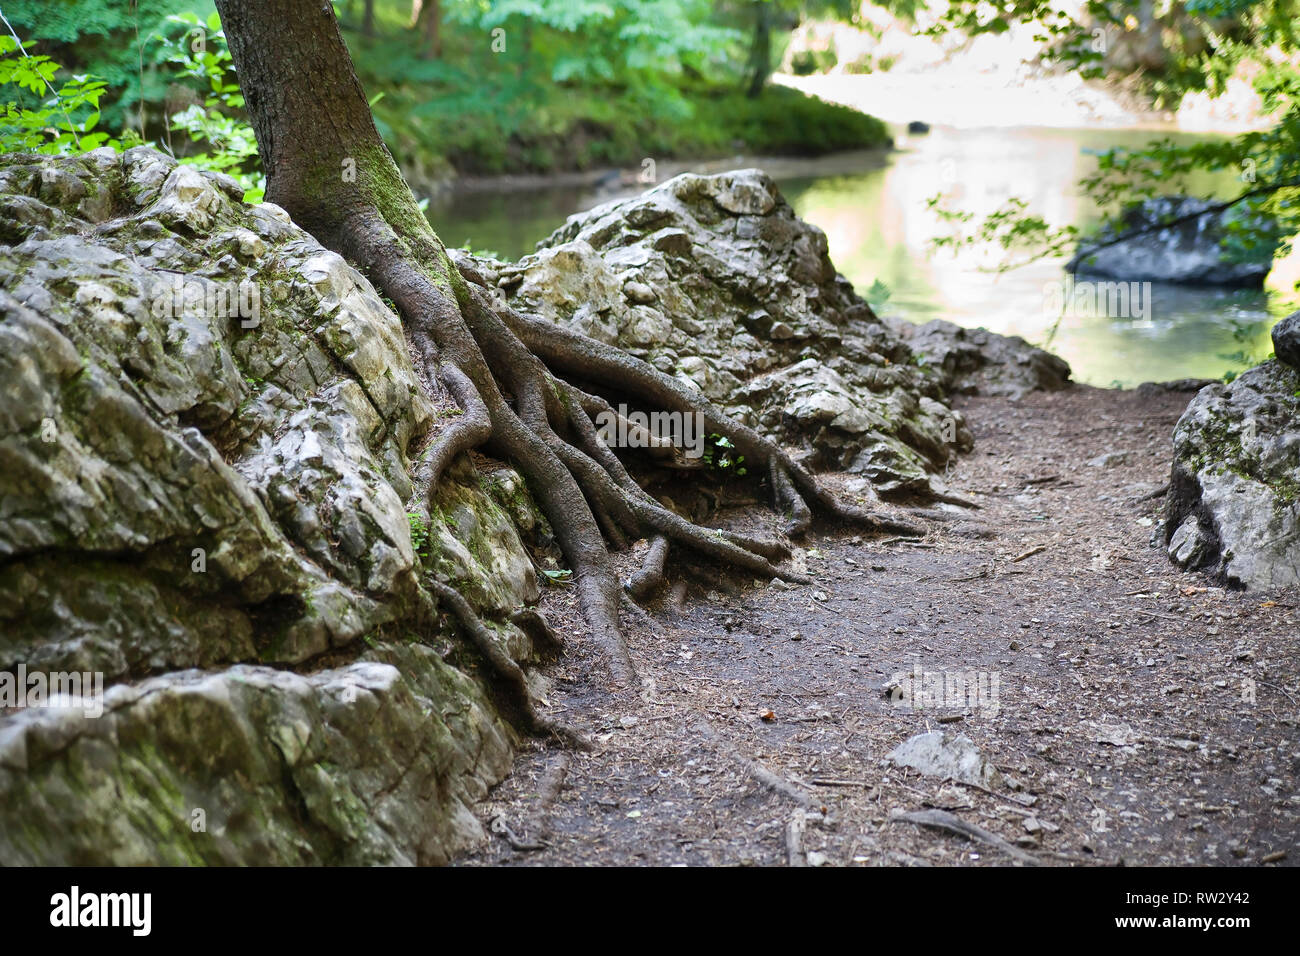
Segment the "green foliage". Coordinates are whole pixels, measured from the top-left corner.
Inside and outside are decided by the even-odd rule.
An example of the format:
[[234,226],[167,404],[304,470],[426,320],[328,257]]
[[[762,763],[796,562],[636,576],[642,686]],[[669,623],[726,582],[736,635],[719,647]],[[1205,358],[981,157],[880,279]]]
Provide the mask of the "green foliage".
[[232,57],[226,45],[219,17],[215,12],[203,20],[191,13],[168,17],[168,24],[182,27],[182,32],[161,33],[155,37],[164,52],[164,61],[173,67],[178,81],[188,81],[204,89],[202,103],[193,103],[171,116],[169,130],[186,134],[192,147],[202,149],[179,156],[181,162],[227,173],[237,179],[245,189],[244,202],[260,202],[265,192],[265,178],[260,172],[260,163],[255,134],[243,116],[244,100],[234,73]]
[[[0,89],[14,97],[3,104],[0,114],[0,152],[31,151],[54,155],[82,152],[108,145],[121,145],[105,132],[96,129],[100,121],[99,101],[105,89],[103,82],[83,74],[59,81],[60,66],[47,56],[26,54],[14,37],[0,35]],[[36,99],[34,108],[22,105],[19,95],[24,91]]]
[[[740,149],[761,153],[805,153],[883,145],[889,140],[882,124],[862,114],[775,86],[753,101],[742,95],[755,3],[745,0],[441,0],[440,49],[435,56],[411,21],[411,0],[376,0],[373,36],[357,31],[361,0],[340,0],[335,5],[382,136],[417,183],[428,183],[454,172],[490,174],[637,165],[645,157],[722,155]],[[229,173],[244,185],[247,202],[261,198],[264,181],[220,26],[210,0],[5,0],[4,10],[21,36],[37,41],[43,60],[9,68],[4,121],[6,147],[74,151],[117,142],[106,131],[133,130],[116,134],[125,146],[148,139],[185,162]],[[789,29],[802,11],[848,16],[852,5],[842,0],[761,0],[777,12],[773,30]],[[65,62],[74,76],[50,74],[61,101],[26,80]]]
[[893,293],[883,281],[876,277],[864,296],[865,300],[873,311],[878,311],[883,308]]
[[106,85],[107,94],[103,99],[103,124],[114,131],[130,123],[138,128],[138,113],[142,96],[146,103],[160,103],[164,97],[169,77],[153,63],[148,42],[170,15],[192,12],[206,17],[214,9],[211,0],[3,0],[3,12],[23,40],[76,73],[93,74]]
[[708,436],[702,456],[702,460],[706,467],[725,476],[743,476],[747,474],[747,470],[744,466],[745,459],[743,455],[736,455],[734,443],[727,437],[714,433]]
[[431,541],[431,533],[428,521],[423,515],[415,512],[408,512],[407,514],[412,545],[416,555],[422,558],[428,558]]
[[838,63],[834,49],[820,49],[800,50],[791,57],[791,69],[794,74],[804,76],[829,71]]
[[[1154,140],[1141,149],[1119,148],[1096,153],[1096,171],[1080,182],[1083,192],[1103,214],[1101,233],[1117,236],[1126,231],[1126,220],[1141,201],[1160,195],[1196,193],[1186,185],[1192,174],[1229,170],[1238,174],[1241,187],[1228,201],[1227,234],[1220,247],[1228,261],[1267,261],[1290,250],[1288,238],[1300,231],[1300,44],[1300,4],[1295,0],[1192,0],[1156,5],[1135,0],[1089,0],[1074,17],[1046,0],[1009,0],[995,8],[972,0],[955,0],[930,33],[956,30],[971,35],[1002,32],[1014,21],[1036,25],[1045,56],[1090,77],[1110,75],[1109,53],[1119,45],[1158,36],[1163,44],[1156,52],[1146,45],[1144,67],[1134,78],[1162,107],[1173,108],[1191,91],[1221,94],[1231,76],[1248,72],[1267,109],[1278,116],[1274,127],[1221,140],[1180,143],[1168,138]],[[1058,228],[1026,212],[1028,203],[1014,198],[978,225],[969,214],[946,208],[942,195],[929,200],[932,209],[953,228],[953,234],[935,239],[935,245],[955,248],[987,242],[1009,252],[1027,249],[1031,258],[1067,253],[1079,238],[1073,228]],[[1010,257],[1001,268],[1017,265]]]
[[1275,357],[1271,350],[1266,354],[1262,354],[1249,346],[1258,340],[1260,332],[1265,331],[1272,325],[1272,319],[1261,322],[1252,322],[1229,318],[1233,339],[1243,347],[1231,352],[1218,354],[1218,358],[1230,364],[1229,370],[1224,373],[1223,381],[1228,384],[1243,371]]
[[[258,171],[257,145],[251,127],[242,118],[243,102],[218,18],[214,11],[203,21],[190,12],[167,19],[171,30],[154,36],[162,61],[169,66],[177,83],[191,83],[202,88],[207,96],[170,116],[166,149],[179,155],[180,162],[229,173],[245,187],[244,201],[259,202],[266,186]],[[0,108],[0,150],[63,154],[85,152],[105,145],[120,150],[142,142],[136,131],[127,127],[120,140],[97,128],[102,120],[100,101],[109,90],[104,80],[84,73],[60,80],[63,68],[48,55],[28,53],[14,37],[0,35],[0,86],[7,100]],[[185,134],[181,140],[173,143],[172,132]]]
[[735,151],[814,153],[882,145],[889,140],[882,124],[861,114],[778,87],[751,101],[743,95],[741,80],[748,39],[733,24],[747,24],[740,14],[699,0],[613,0],[609,2],[444,0],[443,56],[428,59],[389,7],[379,4],[380,36],[369,38],[348,30],[349,46],[365,88],[386,93],[374,107],[377,125],[400,163],[427,181],[456,172],[482,175],[635,165],[645,157],[720,155]]
[[499,259],[503,258],[498,251],[486,249],[479,249],[474,247],[471,239],[466,238],[459,248],[468,254],[484,258]]

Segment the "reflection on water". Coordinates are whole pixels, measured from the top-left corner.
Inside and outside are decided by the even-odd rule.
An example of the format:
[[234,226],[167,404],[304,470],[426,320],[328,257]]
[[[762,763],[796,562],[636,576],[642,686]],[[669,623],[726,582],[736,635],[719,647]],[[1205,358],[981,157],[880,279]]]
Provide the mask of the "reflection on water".
[[[1045,290],[1063,277],[1061,260],[1035,262],[1001,275],[990,271],[989,250],[933,252],[928,242],[946,228],[925,202],[942,191],[953,206],[982,215],[999,207],[1012,195],[1028,200],[1030,210],[1057,225],[1093,226],[1098,216],[1076,193],[1077,180],[1091,171],[1090,150],[1146,143],[1154,134],[1136,131],[1030,129],[1006,130],[935,130],[926,137],[899,137],[900,150],[888,156],[861,154],[804,162],[765,163],[798,213],[827,232],[832,260],[862,293],[878,278],[892,293],[883,310],[919,323],[935,318],[1020,336],[1050,348],[1072,364],[1076,380],[1103,386],[1192,377],[1216,378],[1270,352],[1268,331],[1287,306],[1263,292],[1154,286],[1150,308],[1129,319],[1062,311]],[[575,187],[543,190],[464,194],[429,212],[444,239],[517,259],[573,212],[607,199]],[[1234,181],[1191,180],[1184,188],[1232,190]],[[707,172],[734,165],[710,163]]]

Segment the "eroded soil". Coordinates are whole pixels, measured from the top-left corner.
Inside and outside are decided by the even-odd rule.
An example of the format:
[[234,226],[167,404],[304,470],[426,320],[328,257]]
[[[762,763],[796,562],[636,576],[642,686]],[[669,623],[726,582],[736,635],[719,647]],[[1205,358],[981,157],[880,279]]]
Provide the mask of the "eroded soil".
[[[1175,569],[1152,543],[1170,458],[1170,433],[1190,395],[1075,389],[1020,400],[970,399],[964,405],[977,443],[948,476],[950,491],[979,503],[979,510],[945,506],[953,519],[915,542],[819,527],[795,557],[818,581],[802,588],[694,574],[680,609],[666,596],[627,634],[643,686],[610,692],[599,657],[575,637],[566,656],[549,670],[548,713],[592,735],[596,751],[567,753],[538,743],[520,755],[514,773],[477,811],[495,833],[465,864],[785,864],[791,861],[790,831],[802,829],[792,858],[827,865],[999,865],[1014,862],[1006,850],[891,818],[891,812],[938,808],[1001,837],[1043,864],[1296,864],[1300,829],[1300,593],[1229,591]],[[883,762],[890,750],[913,735],[934,729],[967,736],[999,770],[1004,782],[988,790],[921,775]],[[893,674],[927,672],[997,675],[996,706],[914,707],[887,699],[884,689]],[[544,609],[561,631],[582,635],[570,593],[554,587]],[[1087,462],[1115,451],[1128,452],[1124,463],[1105,468]],[[774,520],[748,513],[731,516],[737,523]]]

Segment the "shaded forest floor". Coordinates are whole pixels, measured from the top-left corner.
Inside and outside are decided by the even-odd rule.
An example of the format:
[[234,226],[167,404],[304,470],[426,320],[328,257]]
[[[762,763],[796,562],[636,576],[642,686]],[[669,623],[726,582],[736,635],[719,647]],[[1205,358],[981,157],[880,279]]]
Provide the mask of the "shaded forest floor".
[[[980,503],[978,511],[950,506],[954,519],[920,541],[875,539],[824,526],[808,536],[796,557],[818,581],[807,588],[695,575],[681,607],[664,597],[650,625],[632,622],[628,639],[644,685],[611,694],[599,658],[578,642],[548,673],[550,714],[591,733],[594,753],[567,753],[536,743],[478,811],[494,834],[465,864],[784,864],[794,859],[829,865],[1001,865],[1013,862],[1008,850],[892,819],[891,812],[938,808],[1003,839],[1044,864],[1296,864],[1300,855],[1300,593],[1231,592],[1175,569],[1152,543],[1162,499],[1150,496],[1167,480],[1171,431],[1190,395],[1076,388],[1022,399],[967,399],[963,405],[977,443],[948,476],[951,491]],[[900,742],[931,729],[968,737],[1004,777],[990,790],[925,776],[883,761]],[[895,674],[979,672],[998,678],[997,706],[914,707],[887,699],[884,688]],[[563,632],[582,633],[569,593],[556,588],[544,608]],[[1088,462],[1110,452],[1127,452],[1124,462],[1106,467]],[[738,512],[736,525],[772,517]]]

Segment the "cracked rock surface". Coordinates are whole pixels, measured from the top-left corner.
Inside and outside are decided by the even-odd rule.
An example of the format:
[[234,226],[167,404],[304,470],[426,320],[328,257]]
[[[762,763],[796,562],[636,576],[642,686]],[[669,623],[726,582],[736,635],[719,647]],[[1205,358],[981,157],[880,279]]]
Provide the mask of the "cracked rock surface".
[[[245,207],[235,184],[143,148],[68,158],[10,155],[0,164],[0,671],[99,673],[108,689],[98,718],[70,708],[0,706],[0,863],[438,863],[483,834],[467,806],[509,770],[513,740],[480,686],[428,647],[438,630],[420,575],[434,572],[459,585],[483,613],[499,618],[538,596],[537,577],[510,520],[464,463],[454,468],[429,509],[413,459],[450,407],[421,383],[408,357],[399,319],[363,277],[270,205]],[[504,623],[499,634],[517,656],[530,653],[523,633]]]

